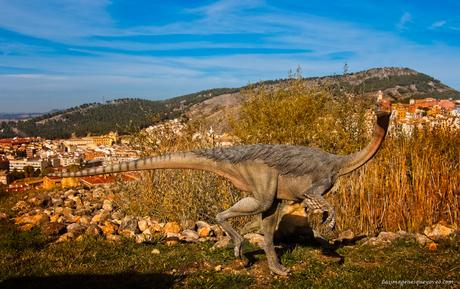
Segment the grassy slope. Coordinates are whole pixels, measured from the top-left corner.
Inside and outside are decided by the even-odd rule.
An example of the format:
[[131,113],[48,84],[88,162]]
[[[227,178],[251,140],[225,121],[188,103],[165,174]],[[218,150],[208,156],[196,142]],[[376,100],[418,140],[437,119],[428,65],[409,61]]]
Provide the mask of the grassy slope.
[[[270,275],[266,266],[266,260],[262,250],[251,246],[245,248],[246,255],[250,257],[254,263],[247,267],[233,258],[231,249],[220,249],[213,252],[209,243],[195,244],[183,244],[172,247],[167,247],[161,244],[136,244],[130,241],[119,243],[113,243],[99,239],[90,239],[60,244],[48,244],[38,232],[20,233],[13,228],[3,224],[0,228],[0,287],[5,288],[249,288],[356,288],[396,287],[382,284],[382,280],[406,280],[417,281],[440,280],[452,280],[458,285],[459,247],[449,243],[442,244],[437,252],[430,252],[412,243],[400,242],[385,248],[372,248],[364,246],[346,247],[340,248],[335,252],[342,257],[325,256],[318,247],[302,244],[287,248],[282,253],[282,263],[292,268],[292,275],[286,278]],[[161,250],[159,255],[151,253],[154,248]],[[222,265],[223,271],[215,271],[216,265]]]
[[[234,259],[231,249],[211,250],[212,243],[184,244],[168,247],[160,243],[150,244],[136,244],[128,239],[118,244],[99,239],[89,238],[68,243],[53,244],[38,231],[26,232],[19,232],[14,225],[0,222],[0,288],[178,288],[373,288],[399,288],[399,285],[383,285],[382,280],[404,280],[417,281],[452,280],[457,286],[459,281],[460,248],[458,242],[448,241],[440,243],[437,251],[431,252],[412,242],[399,242],[387,247],[352,246],[339,248],[334,251],[324,251],[318,245],[302,242],[295,244],[284,244],[279,249],[282,263],[291,268],[292,273],[288,278],[269,275],[264,252],[258,248],[247,245],[244,250],[251,263],[248,267]],[[0,211],[6,212],[19,196],[4,196],[0,198]],[[445,284],[437,286],[431,285],[423,288],[447,288]],[[217,265],[224,267],[221,271],[214,270]],[[160,254],[151,253],[153,249],[158,249]]]

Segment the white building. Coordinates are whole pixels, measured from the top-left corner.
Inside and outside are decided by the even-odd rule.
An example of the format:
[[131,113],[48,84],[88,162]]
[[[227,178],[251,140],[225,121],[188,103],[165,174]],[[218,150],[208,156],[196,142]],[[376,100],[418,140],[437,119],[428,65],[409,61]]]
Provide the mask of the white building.
[[460,106],[457,107],[453,110],[451,112],[452,115],[456,117],[460,117]]
[[66,166],[77,164],[75,165],[80,165],[81,161],[81,158],[71,157],[62,157],[58,160],[60,160],[60,165],[64,167],[68,167]]
[[9,165],[9,170],[11,171],[15,170],[19,171],[23,171],[25,166],[30,166],[34,168],[34,169],[38,169],[43,170],[44,166],[45,168],[46,163],[44,160],[38,159],[18,159],[16,160],[10,160]]

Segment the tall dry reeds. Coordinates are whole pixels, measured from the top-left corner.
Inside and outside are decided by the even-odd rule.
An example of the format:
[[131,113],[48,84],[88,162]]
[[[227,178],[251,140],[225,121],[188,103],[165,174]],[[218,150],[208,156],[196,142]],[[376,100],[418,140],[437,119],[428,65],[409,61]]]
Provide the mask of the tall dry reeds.
[[340,180],[335,191],[328,198],[334,205],[338,213],[338,225],[340,229],[357,228],[359,232],[371,233],[383,230],[395,231],[400,229],[414,232],[421,231],[424,227],[441,221],[456,227],[460,224],[460,132],[457,128],[435,127],[415,130],[412,135],[397,133],[393,134],[387,138],[375,158],[363,167]]

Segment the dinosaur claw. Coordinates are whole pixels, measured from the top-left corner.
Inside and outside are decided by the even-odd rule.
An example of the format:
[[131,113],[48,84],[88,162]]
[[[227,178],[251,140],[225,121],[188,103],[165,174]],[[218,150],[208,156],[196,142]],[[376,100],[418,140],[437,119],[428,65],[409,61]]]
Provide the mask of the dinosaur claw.
[[282,265],[281,264],[277,264],[275,265],[269,265],[269,269],[270,269],[272,273],[282,276],[287,276],[289,274],[290,270]]

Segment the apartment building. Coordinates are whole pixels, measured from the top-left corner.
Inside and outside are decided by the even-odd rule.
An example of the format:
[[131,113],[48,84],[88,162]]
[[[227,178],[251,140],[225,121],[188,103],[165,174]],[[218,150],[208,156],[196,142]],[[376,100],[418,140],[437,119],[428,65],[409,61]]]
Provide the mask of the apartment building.
[[11,171],[15,170],[19,171],[23,171],[25,166],[30,166],[34,168],[34,169],[38,169],[43,170],[43,169],[46,165],[46,161],[39,159],[19,159],[15,160],[10,160],[9,165],[9,170]]

